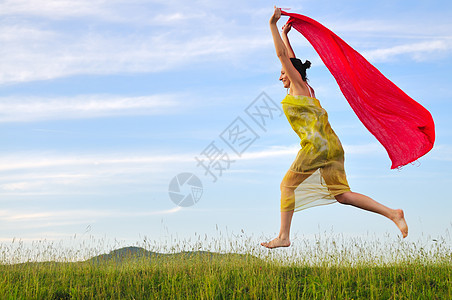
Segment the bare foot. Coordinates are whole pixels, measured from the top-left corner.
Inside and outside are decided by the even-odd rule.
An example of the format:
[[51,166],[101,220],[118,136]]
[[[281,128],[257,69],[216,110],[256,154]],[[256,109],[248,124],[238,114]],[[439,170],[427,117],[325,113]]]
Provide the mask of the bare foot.
[[397,226],[400,230],[404,239],[408,234],[408,227],[404,217],[404,213],[402,209],[396,209],[395,212],[393,219],[392,219]]
[[290,243],[289,239],[281,239],[277,237],[271,241],[267,243],[268,242],[262,242],[261,245],[263,246],[272,249],[270,248],[286,247],[290,246],[291,243]]

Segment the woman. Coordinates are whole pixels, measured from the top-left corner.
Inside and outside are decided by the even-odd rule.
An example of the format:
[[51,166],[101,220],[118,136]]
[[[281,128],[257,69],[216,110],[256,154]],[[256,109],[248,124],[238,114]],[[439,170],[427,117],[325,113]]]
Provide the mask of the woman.
[[289,236],[292,217],[294,212],[303,209],[314,206],[332,203],[337,201],[342,204],[352,205],[359,208],[381,214],[394,222],[400,230],[404,239],[408,233],[408,228],[404,218],[403,210],[389,208],[364,195],[351,191],[347,182],[344,167],[344,153],[341,143],[329,124],[327,114],[315,97],[314,91],[307,82],[306,70],[310,65],[309,60],[304,63],[296,59],[288,39],[287,34],[291,28],[290,24],[283,27],[283,38],[281,38],[276,24],[281,16],[281,10],[275,7],[274,13],[270,20],[270,26],[277,55],[282,65],[280,80],[288,90],[288,94],[281,103],[285,114],[290,124],[301,140],[301,147],[295,160],[281,182],[281,226],[279,236],[269,242],[262,242],[261,245],[268,248],[286,247],[290,246]]

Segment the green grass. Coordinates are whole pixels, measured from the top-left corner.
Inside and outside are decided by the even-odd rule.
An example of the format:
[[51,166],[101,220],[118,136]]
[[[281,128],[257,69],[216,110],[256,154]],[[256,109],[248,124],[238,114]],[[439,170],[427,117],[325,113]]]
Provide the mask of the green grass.
[[[173,251],[151,252],[156,249],[147,241],[139,248],[128,248],[101,255],[92,250],[92,258],[74,262],[72,257],[65,257],[60,245],[48,244],[45,251],[35,246],[36,253],[20,244],[0,247],[3,252],[3,262],[0,266],[0,299],[215,299],[428,299],[452,299],[452,251],[446,242],[437,240],[429,243],[412,243],[399,240],[382,242],[320,235],[312,241],[305,239],[297,246],[274,250],[264,249],[249,238],[235,237],[235,246],[228,250],[235,253],[198,251],[203,247],[198,242],[185,245],[190,251],[172,247]],[[57,261],[39,262],[31,257],[51,257],[52,252]],[[28,256],[23,263],[11,263],[19,260],[8,255]],[[214,240],[211,244],[219,245],[222,241]]]

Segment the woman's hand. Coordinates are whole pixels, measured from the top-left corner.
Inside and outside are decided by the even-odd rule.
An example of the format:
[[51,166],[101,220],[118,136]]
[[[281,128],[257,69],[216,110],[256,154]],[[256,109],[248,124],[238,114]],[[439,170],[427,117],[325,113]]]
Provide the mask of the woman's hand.
[[291,29],[291,24],[289,23],[290,24],[285,24],[282,28],[283,35],[284,33],[286,36]]
[[281,11],[279,7],[278,9],[275,5],[274,7],[275,9],[273,14],[271,18],[270,19],[270,24],[276,24],[278,20],[279,20],[281,16]]

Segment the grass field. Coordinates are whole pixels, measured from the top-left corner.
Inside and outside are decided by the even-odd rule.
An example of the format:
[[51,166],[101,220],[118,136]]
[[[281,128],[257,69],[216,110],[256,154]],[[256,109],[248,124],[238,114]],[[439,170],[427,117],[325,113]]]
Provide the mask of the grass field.
[[[228,251],[204,251],[199,249],[214,245],[219,246],[220,240],[204,241],[204,247],[199,236],[197,242],[185,243],[185,249],[159,249],[146,239],[141,247],[128,247],[117,249],[106,254],[97,254],[80,261],[72,261],[78,252],[63,251],[59,245],[42,243],[26,250],[20,242],[1,246],[3,260],[0,266],[0,299],[218,299],[433,299],[452,299],[452,254],[450,246],[444,241],[434,239],[429,245],[398,240],[390,241],[368,241],[358,238],[325,237],[319,234],[314,240],[303,239],[299,246],[270,250],[264,249],[249,238],[239,237]],[[24,262],[15,263],[11,260],[15,256],[24,256]],[[53,254],[54,261],[41,261],[51,258]]]

